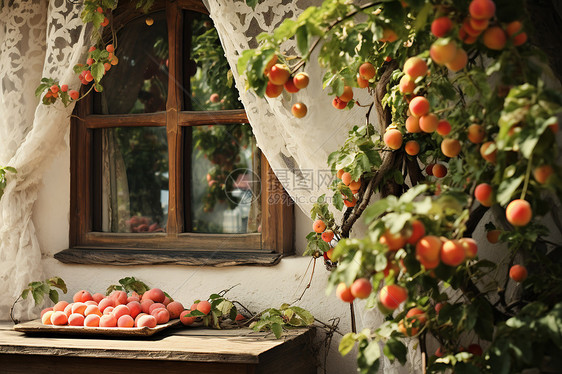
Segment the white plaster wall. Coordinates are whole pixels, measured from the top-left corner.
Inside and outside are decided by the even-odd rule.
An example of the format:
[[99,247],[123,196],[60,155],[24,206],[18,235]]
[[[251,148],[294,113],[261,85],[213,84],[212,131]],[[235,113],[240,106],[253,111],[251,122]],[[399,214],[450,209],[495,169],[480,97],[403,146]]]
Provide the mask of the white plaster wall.
[[[52,257],[55,253],[68,247],[70,178],[69,173],[69,150],[62,154],[56,157],[52,165],[45,170],[43,183],[33,215],[38,237],[43,254],[44,277],[59,276],[63,278],[69,287],[68,293],[62,299],[70,300],[75,291],[82,289],[103,293],[108,285],[117,283],[119,279],[128,276],[133,276],[154,287],[162,288],[179,301],[187,305],[191,304],[194,299],[207,298],[209,294],[240,284],[228,293],[228,297],[240,302],[256,313],[269,307],[278,307],[285,302],[292,302],[299,297],[310,278],[310,271],[305,274],[311,258],[301,256],[306,244],[305,236],[311,229],[311,221],[299,208],[295,209],[296,219],[296,247],[298,255],[282,259],[276,267],[230,267],[224,268],[177,266],[104,266],[62,264]],[[312,284],[298,305],[312,312],[317,319],[327,322],[336,316],[341,318],[340,328],[343,333],[350,331],[349,306],[338,300],[334,294],[326,295],[325,288],[329,274],[320,259],[317,264]],[[353,353],[342,359],[337,350],[339,339],[336,338],[332,343],[328,360],[328,373],[355,373],[355,357]],[[317,338],[323,338],[324,334],[318,330]],[[317,344],[322,344],[321,339],[317,339]],[[323,360],[323,351],[318,360]]]

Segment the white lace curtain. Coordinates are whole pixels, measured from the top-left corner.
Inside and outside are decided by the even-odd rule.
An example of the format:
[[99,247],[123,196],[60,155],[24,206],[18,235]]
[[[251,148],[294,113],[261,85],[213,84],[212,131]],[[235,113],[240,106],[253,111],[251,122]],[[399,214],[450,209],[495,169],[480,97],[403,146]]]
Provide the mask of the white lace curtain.
[[[16,167],[17,175],[8,175],[8,181],[4,196],[0,201],[0,289],[2,293],[0,300],[0,320],[9,319],[10,306],[21,291],[31,281],[39,279],[42,275],[41,262],[41,251],[36,237],[32,214],[44,169],[49,166],[55,156],[65,148],[72,106],[66,108],[60,103],[53,106],[42,105],[33,93],[42,77],[59,78],[61,83],[75,89],[80,85],[72,69],[82,55],[86,41],[84,28],[80,19],[81,5],[64,0],[28,0],[5,0],[1,2],[0,17],[0,165]],[[16,304],[15,316],[23,320],[36,317],[32,312],[33,302]]]

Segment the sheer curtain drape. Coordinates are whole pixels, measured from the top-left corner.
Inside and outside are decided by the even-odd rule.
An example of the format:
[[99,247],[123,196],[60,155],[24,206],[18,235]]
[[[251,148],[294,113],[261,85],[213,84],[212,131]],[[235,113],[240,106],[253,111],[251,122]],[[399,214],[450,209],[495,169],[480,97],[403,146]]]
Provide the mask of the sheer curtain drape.
[[[0,289],[3,295],[0,299],[0,320],[8,320],[11,303],[31,280],[39,280],[43,276],[41,266],[41,254],[32,219],[33,204],[36,200],[43,172],[55,156],[67,146],[65,139],[69,129],[69,118],[73,106],[66,108],[59,103],[53,106],[42,105],[33,93],[42,77],[58,78],[62,84],[67,84],[72,88],[78,88],[79,82],[71,68],[79,61],[87,42],[83,25],[80,19],[81,4],[62,0],[38,0],[20,1],[8,0],[1,3],[0,16],[0,165],[16,167],[18,174],[10,175],[4,195],[0,201]],[[32,312],[33,302],[29,299],[23,303],[18,303],[14,311],[15,317],[21,319],[36,318]]]

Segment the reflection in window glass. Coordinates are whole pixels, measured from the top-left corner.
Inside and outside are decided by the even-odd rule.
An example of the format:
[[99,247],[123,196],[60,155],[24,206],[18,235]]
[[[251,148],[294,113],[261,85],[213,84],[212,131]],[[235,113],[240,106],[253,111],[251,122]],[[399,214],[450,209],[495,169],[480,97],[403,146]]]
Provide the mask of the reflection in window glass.
[[168,83],[168,42],[165,12],[158,12],[150,16],[155,20],[153,24],[149,26],[145,21],[145,17],[134,20],[117,33],[117,38],[119,63],[109,70],[102,82],[104,88],[103,92],[94,95],[94,113],[99,114],[118,114],[151,113],[165,110],[166,106]]
[[168,210],[168,153],[166,135],[166,129],[162,127],[141,127],[137,128],[113,128],[100,130],[102,135],[102,232],[165,232]]
[[184,110],[206,111],[211,110],[242,109],[242,105],[239,99],[239,94],[234,85],[232,73],[213,23],[209,16],[201,13],[186,11],[184,15],[185,40],[184,47],[184,73]]
[[259,156],[251,130],[251,126],[243,124],[224,126],[214,125],[192,127],[193,144],[191,168],[191,205],[192,231],[204,233],[252,233],[261,231],[260,225],[261,211],[260,199]]

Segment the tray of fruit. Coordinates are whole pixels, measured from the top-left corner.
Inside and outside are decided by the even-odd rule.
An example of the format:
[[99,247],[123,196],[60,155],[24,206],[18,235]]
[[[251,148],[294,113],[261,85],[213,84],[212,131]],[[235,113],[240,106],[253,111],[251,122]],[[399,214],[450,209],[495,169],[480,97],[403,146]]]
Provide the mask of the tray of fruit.
[[41,319],[20,323],[14,326],[14,330],[26,333],[50,333],[59,334],[112,336],[116,337],[123,336],[150,336],[180,323],[180,315],[184,310],[181,303],[169,300],[161,289],[154,288],[147,291],[141,296],[135,293],[130,296],[124,291],[113,291],[108,297],[101,294],[91,294],[86,291],[80,291],[74,295],[73,302],[60,301],[54,307],[44,309],[41,314]]

